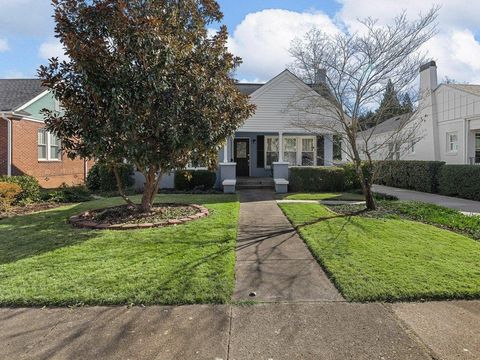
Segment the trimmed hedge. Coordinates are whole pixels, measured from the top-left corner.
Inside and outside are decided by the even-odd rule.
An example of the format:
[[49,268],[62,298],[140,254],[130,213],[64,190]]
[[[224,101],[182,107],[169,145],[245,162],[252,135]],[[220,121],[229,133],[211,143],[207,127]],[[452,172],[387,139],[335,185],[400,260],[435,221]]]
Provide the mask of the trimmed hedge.
[[40,188],[38,180],[35,177],[27,175],[23,175],[19,176],[0,176],[0,182],[12,183],[18,185],[22,189],[21,193],[16,196],[15,201],[17,203],[24,204],[34,202],[39,200],[40,192]]
[[474,165],[444,165],[441,169],[439,183],[439,193],[443,195],[452,196],[475,200],[480,200],[480,166]]
[[182,170],[175,172],[174,183],[175,189],[183,191],[198,190],[210,190],[214,188],[216,181],[216,173],[212,171],[206,170]]
[[[100,163],[95,163],[90,170],[87,176],[86,186],[91,191],[97,191],[108,192],[117,191],[118,188],[115,176],[112,168],[108,165]],[[118,166],[118,170],[124,189],[128,189],[134,185],[134,169],[132,165],[123,163],[116,165]]]
[[338,167],[329,167],[320,166],[316,167],[290,167],[289,183],[290,191],[297,192],[323,192],[321,191],[337,192],[344,191],[346,187],[345,180],[345,169]]
[[93,200],[90,192],[85,185],[69,186],[64,183],[60,187],[56,189],[52,189],[44,190],[42,194],[41,193],[42,200],[52,202],[62,203],[66,203],[83,202]]
[[415,161],[394,160],[390,161],[381,161],[376,163],[376,182],[377,184],[401,188],[431,193],[435,193],[438,191],[439,185],[440,172],[445,163],[440,161]]
[[[352,163],[349,163],[339,166],[345,170],[345,190],[360,190],[362,187],[354,166]],[[367,177],[369,169],[370,169],[367,163],[365,162],[363,163],[362,164],[362,170],[365,177]]]

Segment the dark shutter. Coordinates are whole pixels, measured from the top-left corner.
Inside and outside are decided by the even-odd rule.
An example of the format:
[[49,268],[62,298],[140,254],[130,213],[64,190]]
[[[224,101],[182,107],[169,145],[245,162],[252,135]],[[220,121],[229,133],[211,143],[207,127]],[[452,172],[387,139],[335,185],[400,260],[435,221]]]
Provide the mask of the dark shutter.
[[317,166],[323,166],[325,162],[324,159],[324,136],[322,135],[318,136],[317,137],[317,145],[316,143],[317,151]]
[[257,138],[257,168],[264,168],[264,141],[265,137],[262,135],[258,135]]

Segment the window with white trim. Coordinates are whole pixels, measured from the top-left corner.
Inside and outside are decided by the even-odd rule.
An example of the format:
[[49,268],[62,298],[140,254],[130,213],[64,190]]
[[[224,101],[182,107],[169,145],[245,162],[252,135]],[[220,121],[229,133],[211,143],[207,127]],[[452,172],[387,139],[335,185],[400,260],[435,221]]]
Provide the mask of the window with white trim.
[[341,161],[342,159],[342,139],[341,135],[333,135],[333,160],[337,161]]
[[[314,166],[316,163],[316,138],[311,136],[283,136],[283,161],[288,162],[290,166]],[[271,167],[272,163],[279,160],[279,138],[274,136],[265,136],[265,167],[267,168]]]
[[398,144],[393,142],[389,142],[391,143],[388,143],[388,155],[387,159],[390,160],[400,160],[400,144]]
[[59,139],[54,135],[50,133],[44,129],[39,129],[37,135],[38,160],[44,160],[49,161],[56,160],[61,160],[61,144]]
[[302,146],[301,161],[301,165],[304,166],[313,166],[314,164],[315,152],[315,139],[313,138],[302,138]]
[[453,153],[458,151],[458,134],[457,132],[453,132],[451,133],[447,133],[447,152]]
[[266,144],[265,145],[265,167],[269,167],[273,164],[271,163],[278,161],[279,155],[279,141],[278,137],[266,137],[265,140]]
[[290,166],[296,166],[297,164],[297,138],[287,137],[286,136],[283,140],[283,159],[284,161],[289,163]]

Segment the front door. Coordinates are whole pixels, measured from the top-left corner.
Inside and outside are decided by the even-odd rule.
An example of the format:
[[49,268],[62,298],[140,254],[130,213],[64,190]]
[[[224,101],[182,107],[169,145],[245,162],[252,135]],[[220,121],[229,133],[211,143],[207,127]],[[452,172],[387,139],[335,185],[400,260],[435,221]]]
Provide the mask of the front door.
[[250,156],[249,151],[249,139],[234,139],[234,160],[236,163],[236,176],[239,177],[245,176],[249,176],[249,160]]

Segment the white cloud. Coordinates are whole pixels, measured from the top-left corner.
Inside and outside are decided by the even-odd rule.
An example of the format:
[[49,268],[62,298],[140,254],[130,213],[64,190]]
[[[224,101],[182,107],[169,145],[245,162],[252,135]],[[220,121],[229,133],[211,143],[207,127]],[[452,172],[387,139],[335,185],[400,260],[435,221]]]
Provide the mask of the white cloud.
[[49,59],[53,57],[58,57],[60,61],[68,59],[67,58],[66,54],[65,56],[65,51],[62,44],[56,39],[51,39],[47,41],[42,43],[39,48],[39,56],[44,59]]
[[292,40],[296,37],[301,37],[314,26],[322,28],[326,33],[334,33],[339,30],[328,16],[320,12],[306,12],[302,13],[278,9],[269,9],[247,15],[244,19],[235,29],[229,40],[229,48],[235,55],[239,56],[244,60],[238,72],[252,81],[261,79],[263,81],[268,80],[282,71],[292,60],[288,52]]
[[0,39],[0,53],[3,52],[9,51],[10,49],[7,39],[1,38]]
[[478,14],[480,10],[480,1],[462,0],[427,0],[423,1],[413,0],[372,0],[362,2],[362,6],[358,6],[358,0],[338,0],[342,6],[336,17],[339,21],[343,22],[352,29],[356,29],[356,22],[358,18],[372,17],[384,24],[391,22],[394,16],[407,9],[407,16],[412,20],[420,13],[425,13],[434,5],[440,5],[438,17],[438,34],[427,43],[424,48],[430,58],[436,60],[440,79],[447,76],[461,82],[480,83],[480,42],[475,39],[474,31],[478,31]]

